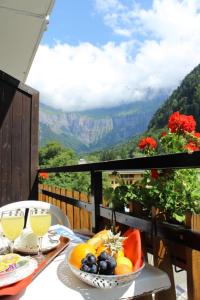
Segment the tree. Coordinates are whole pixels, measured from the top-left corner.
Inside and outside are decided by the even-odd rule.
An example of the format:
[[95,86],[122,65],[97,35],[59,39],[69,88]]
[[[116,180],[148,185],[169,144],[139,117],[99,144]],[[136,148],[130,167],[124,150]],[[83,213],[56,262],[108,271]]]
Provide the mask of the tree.
[[[78,164],[79,159],[76,153],[70,148],[66,148],[60,144],[56,142],[50,142],[45,146],[41,148],[39,152],[40,156],[39,159],[41,166],[45,168],[63,166],[74,165]],[[49,174],[49,178],[43,181],[45,184],[57,186],[62,188],[66,188],[77,191],[88,192],[90,188],[90,180],[89,175],[85,173],[55,173],[57,174],[51,173]]]
[[53,141],[51,141],[44,146],[40,148],[39,153],[39,164],[42,168],[42,166],[46,166],[48,164],[49,160],[54,158],[60,154],[65,151],[65,150],[64,146],[57,142]]

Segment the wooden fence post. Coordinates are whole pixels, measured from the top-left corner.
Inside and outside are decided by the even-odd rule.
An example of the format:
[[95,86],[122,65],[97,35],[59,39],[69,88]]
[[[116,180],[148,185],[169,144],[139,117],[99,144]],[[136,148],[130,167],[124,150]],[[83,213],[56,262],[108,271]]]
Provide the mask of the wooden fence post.
[[[73,221],[74,225],[73,228],[76,230],[80,230],[81,228],[80,223],[81,225],[81,221],[80,208],[74,206],[73,209],[74,223]],[[78,201],[80,196],[78,191],[73,191],[73,195],[72,197],[76,200]]]
[[42,201],[42,193],[43,185],[44,184],[38,183],[38,200],[41,201]]
[[[169,277],[171,282],[171,288],[165,291],[159,292],[161,293],[156,294],[155,299],[158,300],[176,300],[175,281],[174,283],[173,267],[171,258],[171,254],[170,243],[164,240],[157,237],[153,237],[153,245],[154,263],[155,267],[157,267],[161,269],[168,274]],[[154,218],[156,217],[158,213],[158,208],[157,210],[154,206],[152,209],[152,217]],[[162,214],[161,217],[162,219]]]
[[[85,232],[83,233],[90,234],[91,234],[91,213],[85,210],[86,209],[81,209],[81,229]],[[80,195],[80,200],[88,203],[89,201],[89,195],[85,193],[81,192]]]
[[[200,277],[199,273],[200,267],[200,251],[194,250],[190,248],[187,248],[186,252],[187,262],[187,283],[188,299],[191,300],[200,300]],[[198,214],[187,214],[186,217],[186,226],[194,230],[199,231],[200,229],[200,215]]]
[[[69,204],[66,205],[67,211],[67,215],[69,219],[70,224],[72,229],[74,229],[74,206]],[[73,191],[71,190],[66,189],[65,196],[68,197],[73,198]]]
[[92,231],[97,233],[100,227],[100,205],[102,202],[102,172],[97,172],[91,171],[91,203],[93,204],[92,219]]

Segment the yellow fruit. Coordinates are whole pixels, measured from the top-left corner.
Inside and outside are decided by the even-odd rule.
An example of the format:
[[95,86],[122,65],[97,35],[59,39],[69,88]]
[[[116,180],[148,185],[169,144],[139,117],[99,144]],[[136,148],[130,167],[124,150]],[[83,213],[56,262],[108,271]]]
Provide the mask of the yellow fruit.
[[86,255],[90,253],[95,255],[95,251],[96,252],[94,247],[86,243],[81,243],[83,244],[78,244],[78,245],[74,247],[69,257],[69,262],[74,266],[79,269],[80,269],[81,265],[81,260],[86,257]]
[[124,257],[124,253],[123,250],[120,250],[116,253],[115,258],[116,260],[121,257]]
[[0,262],[0,272],[6,271],[8,269],[9,265],[8,263]]
[[87,241],[87,245],[88,244],[92,246],[96,249],[97,249],[103,245],[103,240],[102,239],[98,237],[95,237],[90,239]]
[[130,265],[123,264],[119,264],[121,265],[117,265],[115,269],[115,275],[121,275],[125,274],[133,272],[132,271],[132,267],[128,266]]
[[133,265],[130,259],[126,257],[121,256],[123,257],[118,257],[116,261],[117,265],[118,266],[119,265],[123,265],[121,264],[126,265],[132,270],[133,266]]
[[101,231],[97,233],[92,237],[94,238],[95,237],[99,237],[103,239],[107,239],[108,237],[109,230],[104,229],[104,230]]
[[9,264],[14,264],[20,261],[21,257],[20,255],[14,253],[11,253],[7,254],[1,257],[1,262]]
[[96,234],[90,239],[87,241],[87,245],[88,244],[92,246],[96,249],[103,245],[104,241],[106,241],[108,238],[108,230],[103,230],[101,231]]

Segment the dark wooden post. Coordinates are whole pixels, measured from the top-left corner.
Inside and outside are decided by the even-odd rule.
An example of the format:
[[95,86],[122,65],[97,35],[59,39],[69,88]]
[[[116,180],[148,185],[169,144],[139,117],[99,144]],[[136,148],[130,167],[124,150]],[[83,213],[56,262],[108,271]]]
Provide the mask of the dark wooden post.
[[102,172],[97,172],[91,171],[91,203],[93,204],[92,219],[92,231],[95,232],[93,233],[98,232],[100,225],[100,205],[102,202]]
[[38,177],[37,174],[31,190],[29,197],[30,200],[38,200],[39,198],[39,191],[38,187],[39,185],[38,178]]
[[[199,274],[200,266],[200,251],[194,250],[190,248],[187,248],[186,252],[187,260],[187,283],[188,299],[191,300],[199,300],[200,298],[200,278]],[[187,214],[186,217],[186,226],[194,230],[199,231],[200,229],[200,215],[198,214]]]

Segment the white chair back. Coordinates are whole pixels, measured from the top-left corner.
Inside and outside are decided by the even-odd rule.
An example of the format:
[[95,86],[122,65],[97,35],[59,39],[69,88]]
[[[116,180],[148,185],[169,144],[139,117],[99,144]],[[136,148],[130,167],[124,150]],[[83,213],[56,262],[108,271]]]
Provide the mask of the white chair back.
[[70,227],[70,224],[67,216],[63,213],[61,209],[54,205],[46,202],[35,200],[23,200],[25,201],[21,201],[12,203],[5,205],[0,208],[0,216],[3,211],[15,209],[21,209],[25,211],[25,209],[36,208],[44,209],[48,209],[50,212],[52,216],[52,225],[59,224],[63,225],[67,227]]

